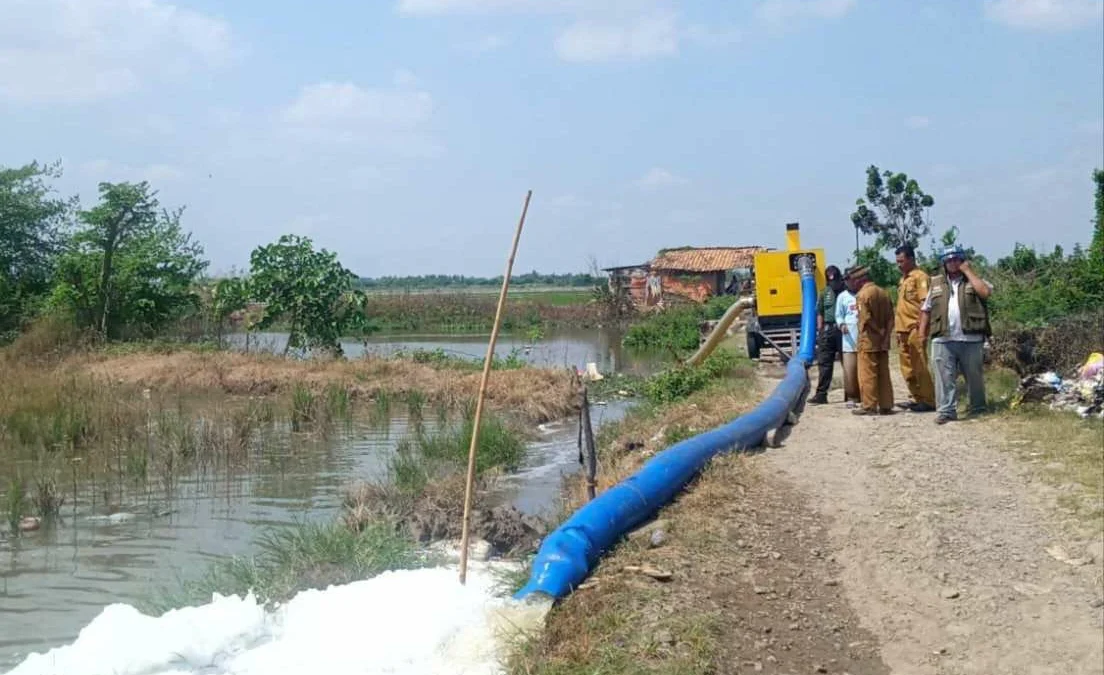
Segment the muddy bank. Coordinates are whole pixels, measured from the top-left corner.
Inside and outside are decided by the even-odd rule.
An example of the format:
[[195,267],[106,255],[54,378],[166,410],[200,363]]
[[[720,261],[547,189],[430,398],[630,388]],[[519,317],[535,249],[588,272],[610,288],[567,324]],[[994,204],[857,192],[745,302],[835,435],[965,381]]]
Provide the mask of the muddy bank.
[[[95,354],[72,358],[59,366],[64,372],[92,374],[115,383],[135,385],[159,390],[172,389],[211,390],[234,394],[265,395],[304,386],[319,391],[329,385],[339,386],[355,398],[374,398],[384,395],[401,398],[419,394],[429,401],[453,405],[475,398],[481,375],[477,372],[465,373],[404,360],[369,357],[353,360],[317,360],[297,361],[275,356],[219,352],[207,353],[182,351],[168,354],[141,353],[121,355]],[[487,403],[500,410],[507,410],[533,422],[543,422],[563,417],[578,407],[569,370],[521,368],[512,370],[496,370],[489,381]]]
[[[345,493],[343,523],[352,530],[359,531],[372,524],[384,522],[421,545],[456,540],[461,538],[465,476],[456,473],[432,482],[416,493],[407,492],[389,483],[360,483],[349,488]],[[547,523],[523,514],[510,505],[491,505],[486,498],[492,484],[493,478],[479,477],[473,495],[472,536],[490,543],[492,554],[516,558],[534,552],[548,529]]]

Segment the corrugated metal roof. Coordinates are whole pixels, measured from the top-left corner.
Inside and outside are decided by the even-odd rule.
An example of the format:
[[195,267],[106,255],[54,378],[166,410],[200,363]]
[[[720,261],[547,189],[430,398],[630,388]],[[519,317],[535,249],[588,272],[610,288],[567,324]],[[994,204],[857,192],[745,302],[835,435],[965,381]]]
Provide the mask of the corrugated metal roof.
[[663,270],[697,272],[705,272],[726,271],[737,268],[752,267],[755,252],[767,249],[757,246],[745,247],[711,247],[670,250],[655,258],[651,263],[652,270]]

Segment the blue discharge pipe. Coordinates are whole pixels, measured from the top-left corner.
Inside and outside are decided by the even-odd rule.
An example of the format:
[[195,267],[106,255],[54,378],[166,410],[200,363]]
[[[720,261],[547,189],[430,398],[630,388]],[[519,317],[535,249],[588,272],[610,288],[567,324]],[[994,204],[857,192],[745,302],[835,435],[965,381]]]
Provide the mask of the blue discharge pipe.
[[786,375],[770,396],[752,411],[725,425],[678,443],[653,457],[634,474],[586,504],[545,538],[534,560],[530,581],[513,596],[518,599],[537,593],[556,599],[566,596],[584,580],[603,553],[634,527],[645,520],[674,498],[685,486],[717,454],[723,451],[748,449],[762,445],[768,432],[791,422],[790,413],[800,410],[809,386],[807,368],[813,362],[817,292],[812,265],[806,259],[801,267],[802,316],[798,355],[788,361]]

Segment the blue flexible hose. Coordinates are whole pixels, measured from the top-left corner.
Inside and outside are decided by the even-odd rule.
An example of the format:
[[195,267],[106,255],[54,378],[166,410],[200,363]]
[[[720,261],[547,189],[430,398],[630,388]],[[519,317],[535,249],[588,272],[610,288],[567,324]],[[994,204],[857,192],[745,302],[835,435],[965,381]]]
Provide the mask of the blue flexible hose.
[[634,527],[648,518],[675,497],[695,475],[701,471],[713,456],[723,451],[742,450],[760,446],[769,430],[781,427],[791,412],[798,409],[808,389],[807,369],[814,359],[817,291],[812,268],[805,264],[801,271],[802,315],[798,354],[788,362],[785,376],[769,397],[748,413],[727,424],[678,443],[653,457],[633,475],[609,489],[582,507],[544,539],[534,560],[530,580],[514,597],[520,599],[536,592],[557,599],[567,595],[584,580],[603,553]]

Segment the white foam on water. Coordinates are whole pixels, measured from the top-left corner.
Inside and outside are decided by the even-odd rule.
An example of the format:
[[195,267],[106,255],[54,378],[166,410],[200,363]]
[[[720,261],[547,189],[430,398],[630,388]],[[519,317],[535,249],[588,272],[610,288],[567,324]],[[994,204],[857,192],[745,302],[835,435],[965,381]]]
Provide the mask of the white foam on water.
[[505,648],[519,632],[539,629],[551,602],[521,602],[498,596],[495,569],[507,566],[501,563],[471,563],[466,585],[460,585],[455,567],[388,572],[368,580],[301,593],[281,607],[268,612],[251,596],[214,596],[212,603],[198,607],[172,610],[159,617],[146,616],[127,604],[110,605],[82,631],[73,644],[29,656],[8,675],[316,675],[388,674],[392,675],[499,675]]

